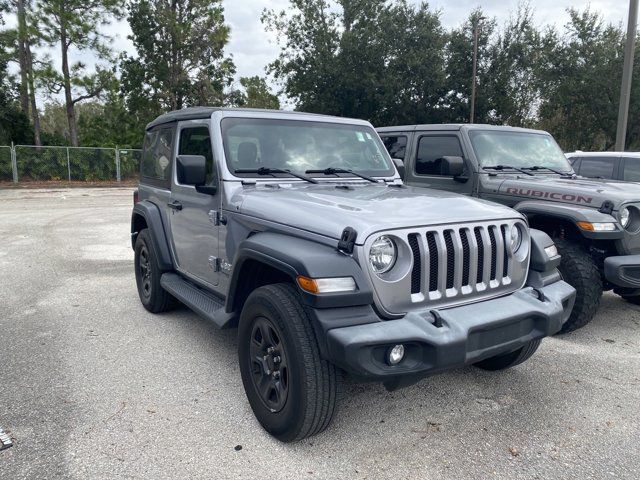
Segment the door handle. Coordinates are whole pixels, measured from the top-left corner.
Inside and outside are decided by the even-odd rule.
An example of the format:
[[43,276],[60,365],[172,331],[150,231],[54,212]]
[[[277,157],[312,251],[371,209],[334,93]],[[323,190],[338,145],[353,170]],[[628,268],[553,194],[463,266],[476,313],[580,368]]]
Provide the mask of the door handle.
[[168,207],[174,210],[180,211],[183,208],[181,203],[177,200],[167,204]]

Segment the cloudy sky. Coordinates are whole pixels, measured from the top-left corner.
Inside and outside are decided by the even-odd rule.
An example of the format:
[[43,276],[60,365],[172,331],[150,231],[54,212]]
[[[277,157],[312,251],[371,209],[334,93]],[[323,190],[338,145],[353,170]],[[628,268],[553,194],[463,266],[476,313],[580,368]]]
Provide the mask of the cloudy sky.
[[[266,34],[260,21],[261,12],[265,9],[283,10],[289,5],[288,0],[223,0],[226,18],[231,27],[231,38],[226,51],[232,55],[237,67],[237,76],[264,75],[264,67],[278,55],[278,48],[273,34]],[[628,13],[628,0],[597,0],[585,1],[559,0],[530,0],[538,24],[554,24],[562,27],[568,20],[566,9],[571,6],[582,9],[589,5],[591,9],[600,12],[607,22],[626,25]],[[455,27],[463,22],[470,11],[477,7],[481,7],[489,17],[495,17],[500,24],[517,10],[519,0],[431,0],[429,3],[432,8],[440,11],[442,21],[445,27]],[[117,51],[127,51],[135,54],[131,44],[127,37],[130,31],[126,20],[107,27],[104,31],[114,37],[113,47]],[[75,54],[75,60],[81,60],[90,65],[94,63],[90,54]],[[58,63],[57,51],[51,51],[52,58]],[[14,19],[8,18],[8,25],[14,23]],[[409,0],[410,3],[419,3],[421,0]]]

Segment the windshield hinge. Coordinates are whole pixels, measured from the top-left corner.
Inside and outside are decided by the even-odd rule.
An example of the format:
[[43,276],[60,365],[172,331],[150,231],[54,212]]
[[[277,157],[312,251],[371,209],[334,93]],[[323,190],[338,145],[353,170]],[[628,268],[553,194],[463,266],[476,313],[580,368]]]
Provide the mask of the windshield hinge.
[[351,227],[346,227],[343,231],[340,239],[338,243],[337,250],[346,254],[351,255],[354,249],[357,236],[356,230]]

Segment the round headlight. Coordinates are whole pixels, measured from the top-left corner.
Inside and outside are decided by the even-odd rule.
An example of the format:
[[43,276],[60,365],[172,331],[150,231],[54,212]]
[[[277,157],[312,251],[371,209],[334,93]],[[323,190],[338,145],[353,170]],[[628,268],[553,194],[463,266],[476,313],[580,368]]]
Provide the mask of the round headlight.
[[630,219],[630,212],[628,208],[624,207],[620,212],[620,221],[621,225],[625,228],[629,225]]
[[369,253],[369,261],[373,270],[377,274],[382,274],[389,271],[395,264],[397,253],[396,247],[393,241],[388,236],[380,236],[372,243]]
[[522,243],[522,233],[518,225],[514,225],[510,230],[510,247],[512,252],[516,252],[520,247]]

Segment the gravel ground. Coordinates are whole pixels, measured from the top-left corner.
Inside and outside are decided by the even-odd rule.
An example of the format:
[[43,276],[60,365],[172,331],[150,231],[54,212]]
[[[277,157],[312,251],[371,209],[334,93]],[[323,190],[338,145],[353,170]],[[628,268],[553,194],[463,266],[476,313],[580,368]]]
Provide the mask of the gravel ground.
[[348,384],[338,415],[325,433],[295,444],[282,444],[268,436],[255,420],[244,395],[237,364],[235,331],[219,331],[186,309],[155,316],[143,310],[136,293],[129,239],[131,189],[74,189],[66,190],[0,190],[0,426],[13,437],[15,446],[0,452],[0,478],[294,478],[450,478],[455,480],[485,478],[640,478],[640,309],[606,293],[598,318],[578,332],[544,341],[538,353],[523,365],[499,374],[467,368],[433,377],[407,389],[389,394],[378,384]]

